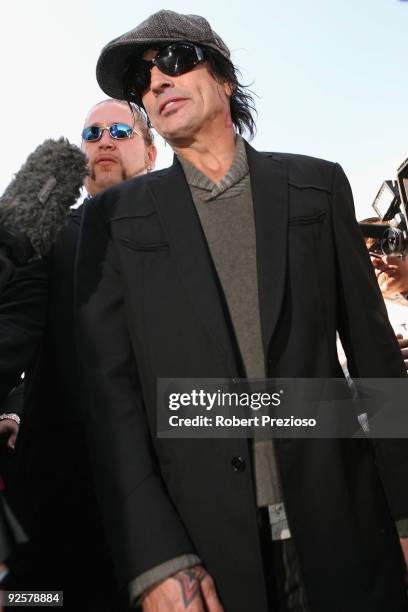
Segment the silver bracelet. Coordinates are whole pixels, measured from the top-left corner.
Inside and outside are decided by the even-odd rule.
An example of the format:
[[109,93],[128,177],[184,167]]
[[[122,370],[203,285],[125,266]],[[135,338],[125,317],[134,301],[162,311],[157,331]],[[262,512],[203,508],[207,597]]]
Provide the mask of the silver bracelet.
[[15,413],[2,413],[4,414],[0,414],[0,420],[8,419],[11,420],[15,421],[19,426],[20,424],[20,417]]

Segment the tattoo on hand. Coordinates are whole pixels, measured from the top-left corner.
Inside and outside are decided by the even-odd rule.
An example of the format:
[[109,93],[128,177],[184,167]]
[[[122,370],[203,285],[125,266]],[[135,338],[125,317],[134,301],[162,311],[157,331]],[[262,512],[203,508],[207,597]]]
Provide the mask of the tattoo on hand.
[[173,577],[180,585],[183,602],[186,608],[188,607],[198,594],[200,589],[200,582],[205,578],[206,574],[205,570],[201,567],[196,567],[177,572]]

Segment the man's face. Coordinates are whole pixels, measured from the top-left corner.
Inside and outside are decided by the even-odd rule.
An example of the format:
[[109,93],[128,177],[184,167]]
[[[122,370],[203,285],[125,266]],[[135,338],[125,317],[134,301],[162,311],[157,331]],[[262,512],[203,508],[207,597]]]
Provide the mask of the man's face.
[[[151,83],[148,89],[142,95],[143,104],[152,124],[161,136],[170,143],[179,144],[189,144],[203,134],[211,138],[219,138],[225,128],[231,128],[229,98],[231,94],[230,86],[226,83],[222,84],[218,83],[208,71],[206,62],[204,62],[197,65],[190,71],[179,76],[169,76],[163,73],[154,65],[151,71]],[[150,49],[144,53],[143,58],[149,60],[157,54],[157,50]]]
[[[107,188],[131,177],[146,173],[148,166],[153,167],[156,156],[156,148],[152,145],[147,147],[136,123],[135,128],[138,134],[134,133],[133,137],[120,140],[111,137],[108,130],[104,130],[100,140],[93,142],[82,141],[82,148],[88,159],[89,175],[85,180],[85,187],[90,195],[94,195]],[[95,125],[105,127],[115,123],[125,123],[133,127],[134,120],[130,109],[124,104],[114,101],[109,101],[96,106],[91,110],[85,121],[84,127]]]
[[399,257],[385,255],[381,257],[373,257],[371,258],[382,294],[386,297],[391,297],[399,293],[408,293],[408,258],[402,259]]

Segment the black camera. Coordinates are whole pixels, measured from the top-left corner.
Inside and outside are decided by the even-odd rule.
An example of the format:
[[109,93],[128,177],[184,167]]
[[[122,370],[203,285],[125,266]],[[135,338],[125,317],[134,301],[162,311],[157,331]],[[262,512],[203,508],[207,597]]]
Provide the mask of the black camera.
[[369,249],[373,254],[383,255],[404,256],[408,253],[408,158],[400,166],[397,171],[397,179],[384,181],[373,202],[373,207],[378,216],[379,222],[371,223],[363,222],[359,224],[365,238],[373,238],[374,242]]

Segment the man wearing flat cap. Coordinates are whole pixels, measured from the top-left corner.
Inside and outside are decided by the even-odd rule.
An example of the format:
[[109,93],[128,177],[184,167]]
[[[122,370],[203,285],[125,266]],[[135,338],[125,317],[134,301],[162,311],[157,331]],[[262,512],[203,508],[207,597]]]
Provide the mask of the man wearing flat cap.
[[374,448],[368,439],[280,439],[254,442],[244,438],[213,439],[159,438],[156,433],[157,379],[248,378],[342,378],[336,352],[336,329],[345,347],[352,377],[404,377],[405,371],[397,343],[390,328],[372,268],[354,216],[351,191],[340,165],[304,156],[256,152],[241,135],[254,132],[252,97],[239,82],[227,47],[204,18],[162,10],[104,47],[98,62],[96,78],[109,96],[136,102],[176,153],[172,167],[117,185],[98,197],[84,212],[77,266],[78,335],[85,374],[85,414],[99,500],[119,579],[145,612],[204,611],[402,612],[408,610],[403,580],[403,561],[393,520],[408,514],[407,471],[402,452],[407,450],[386,440],[378,440]]

